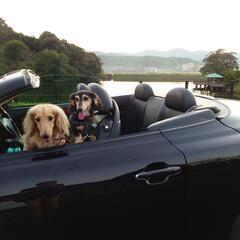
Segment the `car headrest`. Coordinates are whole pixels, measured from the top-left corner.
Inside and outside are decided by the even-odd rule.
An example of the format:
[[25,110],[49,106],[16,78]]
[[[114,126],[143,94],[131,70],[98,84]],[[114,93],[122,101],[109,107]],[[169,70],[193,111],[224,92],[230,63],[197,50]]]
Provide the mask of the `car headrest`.
[[174,88],[168,92],[165,98],[165,104],[168,108],[183,112],[186,112],[190,107],[195,106],[196,106],[196,102],[195,98],[192,93],[188,90],[184,88]]
[[147,101],[151,96],[154,96],[154,93],[152,89],[148,84],[144,83],[140,83],[135,89],[135,98],[136,98],[143,101]]
[[110,96],[103,87],[98,84],[94,83],[90,83],[88,86],[90,90],[98,95],[102,102],[102,107],[101,112],[108,113],[113,110],[113,104],[112,100]]
[[86,84],[82,83],[79,83],[76,88],[76,91],[88,90],[89,92],[89,88]]

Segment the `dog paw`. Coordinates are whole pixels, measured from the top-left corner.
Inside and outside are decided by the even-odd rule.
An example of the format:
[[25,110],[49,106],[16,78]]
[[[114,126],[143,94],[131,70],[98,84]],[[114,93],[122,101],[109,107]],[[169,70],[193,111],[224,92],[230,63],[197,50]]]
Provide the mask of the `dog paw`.
[[83,141],[83,140],[82,136],[78,136],[77,138],[76,136],[75,143],[82,143]]
[[91,141],[95,141],[96,140],[96,136],[92,135],[89,136],[90,140]]

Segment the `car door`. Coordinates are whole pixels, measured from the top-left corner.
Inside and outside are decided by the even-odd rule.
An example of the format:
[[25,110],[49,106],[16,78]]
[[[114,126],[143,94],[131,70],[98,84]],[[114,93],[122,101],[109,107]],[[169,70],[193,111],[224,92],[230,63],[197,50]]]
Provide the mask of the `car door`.
[[72,239],[78,237],[77,239],[109,238],[114,239],[148,239],[152,238],[165,239],[184,239],[185,223],[186,170],[185,160],[181,152],[174,147],[159,131],[153,132],[129,135],[110,140],[91,142],[18,153],[0,155],[0,236],[4,239],[24,239],[28,238],[41,239]]
[[161,131],[169,140],[173,144],[183,152],[186,158],[188,169],[188,178],[189,180],[187,202],[187,232],[186,239],[193,240],[211,239],[226,240],[235,240],[240,239],[240,190],[239,186],[240,178],[240,133],[215,119],[214,119],[174,129],[166,129]]

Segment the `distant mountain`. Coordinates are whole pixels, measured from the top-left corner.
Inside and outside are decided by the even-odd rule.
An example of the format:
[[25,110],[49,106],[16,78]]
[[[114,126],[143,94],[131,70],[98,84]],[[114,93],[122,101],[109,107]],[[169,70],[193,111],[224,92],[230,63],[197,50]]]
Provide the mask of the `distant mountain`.
[[109,73],[163,73],[163,72],[167,73],[172,72],[198,72],[201,66],[201,63],[193,60],[189,58],[166,57],[146,56],[137,56],[117,55],[113,55],[108,54],[104,55],[98,55],[102,61],[103,67],[104,72]]
[[116,52],[105,52],[95,51],[94,53],[99,56],[131,56],[134,55],[130,53]]
[[[167,51],[146,50],[141,52],[135,53],[127,53],[123,52],[119,53],[113,53],[95,52],[101,59],[103,64],[103,68],[105,72],[112,73],[129,73],[127,72],[136,73],[147,73],[170,72],[198,72],[203,64],[202,60],[210,53],[206,51],[189,51],[185,49],[178,48]],[[236,57],[240,60],[240,53],[237,53]]]
[[184,49],[178,48],[177,49],[173,49],[168,51],[163,51],[147,50],[137,53],[137,56],[151,56],[168,57],[175,57],[190,58],[196,61],[202,61],[208,53],[209,52],[203,51],[189,51]]
[[146,56],[165,57],[169,57],[186,58],[190,58],[196,61],[201,61],[205,58],[208,53],[207,51],[189,51],[185,49],[178,48],[167,51],[148,50],[146,50],[136,53],[110,53],[96,52],[97,55],[112,56]]

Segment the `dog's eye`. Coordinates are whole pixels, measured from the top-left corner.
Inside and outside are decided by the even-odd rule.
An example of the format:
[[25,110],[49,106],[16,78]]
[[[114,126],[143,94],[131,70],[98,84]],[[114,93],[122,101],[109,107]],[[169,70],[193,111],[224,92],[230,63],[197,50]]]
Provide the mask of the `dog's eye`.
[[76,97],[75,100],[77,102],[80,100]]
[[39,117],[35,119],[36,122],[40,122],[40,118]]
[[86,97],[85,95],[83,98],[83,101],[87,101],[88,99],[87,95]]
[[50,115],[48,118],[49,121],[52,121],[53,119],[52,115],[51,117]]

